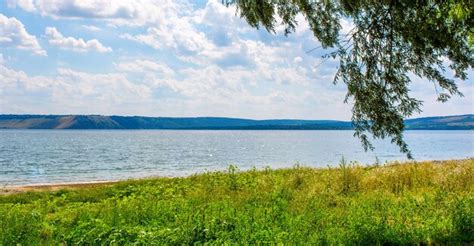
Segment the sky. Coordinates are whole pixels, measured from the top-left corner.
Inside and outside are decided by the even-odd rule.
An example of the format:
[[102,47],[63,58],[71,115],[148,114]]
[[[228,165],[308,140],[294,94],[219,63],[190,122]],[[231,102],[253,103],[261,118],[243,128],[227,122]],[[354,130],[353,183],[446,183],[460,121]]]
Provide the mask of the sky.
[[[322,57],[327,51],[320,49],[308,52],[319,45],[310,31],[303,17],[299,16],[296,32],[285,37],[283,28],[278,27],[275,34],[252,28],[236,14],[235,8],[223,6],[220,1],[151,0],[0,0],[0,114],[87,114],[185,117],[206,116],[235,117],[261,119],[276,118],[329,119],[348,120],[351,116],[351,104],[343,103],[346,90],[345,85],[331,83],[339,61],[331,60],[322,63]],[[469,80],[457,82],[464,97],[455,97],[446,103],[436,102],[436,90],[432,82],[414,77],[410,94],[424,101],[423,112],[413,117],[474,113],[474,73],[469,70]],[[351,29],[351,22],[342,19],[342,33]]]

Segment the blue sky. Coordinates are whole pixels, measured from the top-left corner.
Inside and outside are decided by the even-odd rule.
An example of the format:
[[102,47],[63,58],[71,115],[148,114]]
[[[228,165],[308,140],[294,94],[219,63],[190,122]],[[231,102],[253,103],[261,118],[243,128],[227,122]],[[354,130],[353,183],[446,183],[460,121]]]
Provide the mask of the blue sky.
[[[151,116],[217,116],[255,118],[351,119],[351,104],[344,104],[345,87],[341,84],[333,85],[332,79],[338,63],[332,59],[319,65],[325,50],[307,51],[319,45],[310,32],[304,18],[300,17],[296,32],[285,38],[282,28],[277,28],[277,34],[251,28],[237,16],[234,8],[223,6],[220,1],[124,0],[120,1],[90,0],[1,0],[0,5],[0,113],[140,115]],[[439,115],[474,114],[474,97],[473,72],[469,71],[469,80],[459,82],[459,86],[465,97],[456,97],[443,104],[436,101],[436,92],[433,83],[423,79],[413,78],[412,95],[424,101],[423,113],[413,117]],[[343,32],[351,29],[351,22],[342,21]]]

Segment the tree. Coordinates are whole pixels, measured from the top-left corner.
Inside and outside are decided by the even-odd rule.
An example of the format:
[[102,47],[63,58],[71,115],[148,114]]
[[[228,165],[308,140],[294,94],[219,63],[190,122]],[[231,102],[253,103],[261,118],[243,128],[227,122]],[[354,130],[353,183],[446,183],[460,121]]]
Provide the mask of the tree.
[[[422,101],[409,96],[410,76],[417,76],[426,79],[434,84],[439,101],[444,102],[454,95],[462,96],[454,79],[467,80],[467,69],[472,69],[474,63],[472,42],[473,34],[474,10],[470,0],[399,0],[240,0],[224,0],[223,4],[236,6],[239,15],[255,28],[263,27],[274,34],[276,25],[284,25],[286,35],[295,31],[297,15],[303,14],[315,38],[320,41],[322,48],[330,50],[326,57],[339,59],[339,65],[333,83],[341,82],[347,85],[346,101],[353,100],[352,119],[355,130],[355,136],[359,137],[366,151],[373,148],[368,136],[369,133],[375,138],[390,138],[408,158],[412,158],[409,148],[403,138],[404,118],[411,116],[415,113],[421,112]],[[349,33],[342,34],[340,20],[344,18],[353,21],[354,27]],[[446,74],[446,66],[449,62],[448,68],[455,74],[450,79]]]

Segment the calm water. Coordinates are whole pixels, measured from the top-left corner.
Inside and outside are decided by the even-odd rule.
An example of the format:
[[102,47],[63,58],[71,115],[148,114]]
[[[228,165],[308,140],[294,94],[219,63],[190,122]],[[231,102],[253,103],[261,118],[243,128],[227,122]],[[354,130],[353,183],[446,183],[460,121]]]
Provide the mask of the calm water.
[[[230,163],[236,165],[241,169],[258,168],[268,166],[272,168],[290,167],[298,162],[303,165],[317,167],[337,164],[343,155],[347,160],[354,160],[364,163],[374,163],[376,156],[382,161],[389,160],[404,160],[405,156],[399,153],[397,148],[386,141],[376,142],[376,152],[364,152],[358,139],[352,137],[353,131],[205,131],[123,130],[116,131],[106,130],[0,130],[0,185],[11,185],[124,179],[157,175],[162,176],[180,176],[210,170],[225,170]],[[406,138],[417,160],[465,158],[474,156],[474,131],[407,131]]]

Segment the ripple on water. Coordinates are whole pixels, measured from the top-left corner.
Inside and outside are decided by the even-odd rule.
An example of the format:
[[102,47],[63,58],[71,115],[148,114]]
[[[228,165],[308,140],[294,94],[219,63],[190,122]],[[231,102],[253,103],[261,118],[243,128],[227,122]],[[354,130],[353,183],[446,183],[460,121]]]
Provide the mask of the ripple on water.
[[[230,164],[237,165],[242,171],[254,167],[261,168],[268,166],[273,168],[291,167],[298,162],[302,165],[318,167],[337,164],[343,156],[348,160],[356,160],[361,163],[374,163],[376,155],[381,162],[388,160],[405,160],[405,156],[387,141],[375,141],[376,152],[364,152],[358,139],[352,138],[352,131],[162,131],[158,130],[142,131],[94,131],[80,130],[76,131],[34,130],[29,131],[19,130],[0,130],[0,185],[9,184],[21,184],[48,183],[61,181],[71,182],[101,180],[113,180],[125,178],[152,176],[181,176],[209,170],[226,170]],[[405,137],[415,157],[419,159],[446,159],[474,157],[474,131],[408,131]]]

